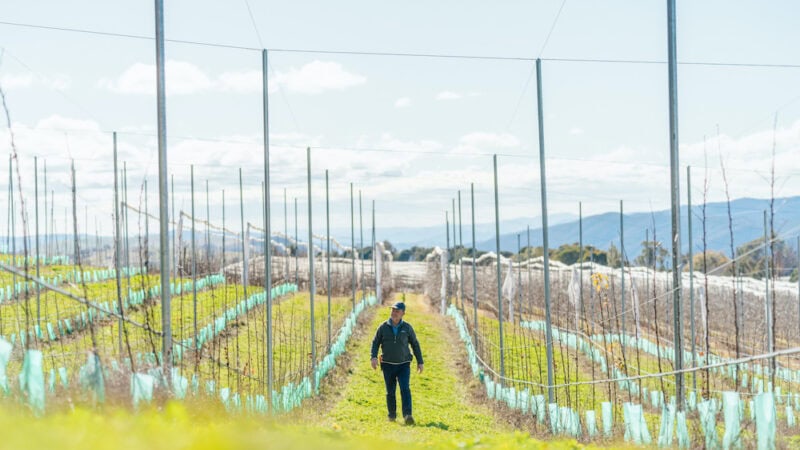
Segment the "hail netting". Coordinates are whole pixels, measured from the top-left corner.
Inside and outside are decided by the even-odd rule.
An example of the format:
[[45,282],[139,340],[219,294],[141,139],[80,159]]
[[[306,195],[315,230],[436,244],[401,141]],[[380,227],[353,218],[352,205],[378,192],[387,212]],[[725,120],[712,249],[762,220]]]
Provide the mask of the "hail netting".
[[[459,303],[451,298],[446,312],[455,321],[467,351],[473,374],[482,380],[488,396],[523,414],[533,415],[535,422],[554,434],[586,439],[602,436],[619,436],[632,443],[687,447],[701,443],[706,446],[774,448],[777,432],[781,427],[793,430],[800,407],[800,366],[794,362],[797,349],[787,349],[778,360],[774,384],[764,349],[763,323],[745,328],[758,336],[743,362],[732,363],[732,345],[710,319],[709,334],[717,342],[711,353],[700,351],[691,373],[711,372],[710,387],[698,382],[698,391],[690,390],[682,411],[678,410],[672,390],[672,363],[676,351],[682,351],[686,362],[691,362],[691,345],[676,350],[672,345],[669,273],[633,267],[626,271],[626,288],[632,307],[625,309],[637,326],[623,336],[619,322],[621,314],[618,270],[596,264],[585,263],[569,266],[554,261],[551,265],[554,319],[553,330],[554,358],[556,362],[556,403],[546,404],[547,381],[545,376],[541,257],[516,263],[500,259],[505,268],[503,299],[522,298],[513,316],[520,321],[504,324],[506,377],[500,377],[499,364],[496,276],[492,266],[497,256],[488,254],[477,260],[479,323],[472,323],[472,314],[459,310]],[[763,281],[736,279],[737,287],[755,320],[763,320]],[[708,276],[707,297],[703,274],[696,274],[695,288],[702,286],[703,298],[712,303],[725,301],[723,296],[729,293],[731,277]],[[442,264],[444,251],[436,249],[428,257],[427,293],[442,290],[446,265]],[[786,296],[786,302],[792,304],[792,287],[777,282],[775,291]],[[531,270],[531,277],[512,277],[516,271]],[[510,285],[522,288],[522,295],[509,295]],[[656,424],[644,419],[649,413],[661,416]]]

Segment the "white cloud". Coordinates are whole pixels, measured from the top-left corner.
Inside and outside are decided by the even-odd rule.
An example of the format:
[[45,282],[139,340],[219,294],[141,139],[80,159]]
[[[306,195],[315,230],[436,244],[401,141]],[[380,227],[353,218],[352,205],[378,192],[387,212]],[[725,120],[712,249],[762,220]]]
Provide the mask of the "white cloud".
[[574,126],[569,130],[569,134],[572,135],[582,135],[584,134],[584,130],[582,128]]
[[0,83],[4,89],[10,89],[30,87],[33,83],[33,78],[31,75],[23,74],[8,74],[0,78]]
[[278,72],[276,75],[276,81],[279,85],[284,86],[291,92],[295,92],[307,94],[317,94],[327,90],[342,90],[354,86],[362,84],[366,81],[366,77],[346,71],[339,63],[333,62],[325,62],[316,60],[303,66],[299,69],[291,68],[288,72],[284,73]]
[[460,99],[464,96],[462,94],[453,92],[451,91],[442,91],[435,96],[436,100],[455,100]]
[[[168,60],[166,66],[167,93],[171,95],[183,95],[209,91],[243,93],[261,92],[263,83],[261,71],[255,70],[233,71],[224,72],[215,78],[192,63],[182,61]],[[287,72],[276,72],[269,80],[269,93],[275,93],[279,87],[291,92],[307,94],[317,94],[329,90],[341,90],[365,83],[367,77],[347,71],[338,63],[315,60],[298,68],[291,67]],[[121,94],[154,94],[156,87],[156,68],[153,64],[136,63],[127,69],[115,79],[103,78],[98,83],[99,87]]]
[[399,98],[395,101],[394,106],[397,108],[403,108],[411,106],[411,102],[410,98],[406,97],[401,97],[403,98]]
[[[262,90],[263,82],[262,71],[251,70],[249,71],[235,71],[222,73],[218,78],[216,87],[223,92],[246,93],[260,93]],[[274,79],[269,79],[268,86],[268,93],[275,93],[278,88],[277,83]]]
[[42,129],[80,131],[84,131],[101,132],[100,127],[98,123],[92,120],[86,119],[79,119],[64,117],[57,114],[40,120],[36,124],[35,128]]
[[463,93],[446,90],[438,93],[434,98],[438,101],[445,100],[445,101],[450,100],[458,100],[467,97],[476,97],[482,95],[478,92],[473,92]]
[[10,90],[40,86],[50,89],[63,90],[68,89],[70,85],[70,79],[66,75],[58,74],[51,77],[35,77],[30,74],[6,74],[0,78],[0,84],[5,90]]
[[520,143],[519,139],[514,135],[506,133],[473,132],[461,137],[459,141],[459,149],[474,149],[483,151],[500,148],[509,148],[518,147]]
[[[215,84],[200,68],[188,62],[168,60],[165,69],[166,88],[168,94],[183,95],[210,89]],[[156,94],[156,66],[151,64],[136,63],[127,69],[115,80],[101,79],[98,85],[113,92],[124,94]]]
[[43,84],[47,87],[58,90],[65,90],[69,88],[71,83],[70,78],[64,75],[57,75],[54,77],[43,80]]
[[[441,209],[449,207],[455,189],[475,183],[476,195],[491,195],[492,181],[491,160],[484,155],[497,150],[523,148],[523,141],[515,135],[482,131],[466,134],[449,143],[385,133],[359,136],[355,143],[337,142],[348,148],[338,148],[323,137],[291,133],[271,134],[273,199],[282,202],[282,190],[287,187],[289,195],[303,198],[305,186],[305,146],[311,145],[315,200],[323,197],[320,179],[326,168],[331,172],[331,200],[349,207],[349,180],[365,191],[365,199],[376,199],[383,223],[408,221],[407,210],[415,211],[414,220],[422,224],[442,219]],[[555,148],[548,156],[548,185],[551,212],[575,212],[578,201],[583,201],[586,214],[615,210],[620,199],[624,199],[626,211],[644,211],[669,207],[668,155],[666,150],[622,145],[607,149],[598,148],[583,159],[562,158]],[[69,204],[69,156],[75,157],[78,171],[79,208],[88,203],[90,216],[110,217],[108,199],[113,176],[111,169],[111,137],[95,121],[54,115],[28,128],[15,124],[15,135],[21,158],[23,175],[32,173],[33,154],[47,161],[49,189],[55,189],[57,203]],[[188,165],[194,163],[196,180],[209,180],[213,202],[219,202],[219,190],[225,188],[228,201],[238,201],[237,168],[243,167],[246,205],[256,217],[262,175],[260,134],[216,136],[214,140],[174,139],[170,141],[170,170],[176,174],[177,208],[186,208]],[[769,197],[768,169],[770,165],[773,131],[769,129],[741,137],[721,136],[721,147],[734,197]],[[535,152],[524,158],[499,157],[498,175],[504,210],[500,213],[508,217],[530,214],[538,209],[538,160]],[[136,204],[144,171],[155,185],[157,162],[154,144],[142,136],[120,135],[120,160],[128,162],[131,203]],[[777,129],[777,196],[797,195],[796,173],[800,172],[800,122]],[[701,202],[703,170],[696,158],[702,158],[702,141],[682,146],[682,165],[693,164],[693,201]],[[707,144],[709,155],[710,202],[724,200],[716,140]],[[28,197],[33,194],[29,175],[22,180]],[[685,169],[682,173],[681,196],[686,198]],[[445,151],[455,145],[461,153],[456,156]],[[7,131],[0,130],[0,141],[7,142]],[[490,199],[479,204],[491,205]],[[152,205],[156,198],[150,191]],[[68,134],[54,130],[71,130]]]

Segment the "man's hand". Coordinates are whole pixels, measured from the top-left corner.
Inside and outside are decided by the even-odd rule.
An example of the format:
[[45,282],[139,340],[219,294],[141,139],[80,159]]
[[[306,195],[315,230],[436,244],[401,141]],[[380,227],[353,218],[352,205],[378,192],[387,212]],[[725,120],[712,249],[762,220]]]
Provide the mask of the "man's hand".
[[376,358],[371,358],[371,367],[374,369],[376,369],[378,365],[378,359]]
[[417,366],[417,370],[420,375],[423,371],[423,364],[418,364]]

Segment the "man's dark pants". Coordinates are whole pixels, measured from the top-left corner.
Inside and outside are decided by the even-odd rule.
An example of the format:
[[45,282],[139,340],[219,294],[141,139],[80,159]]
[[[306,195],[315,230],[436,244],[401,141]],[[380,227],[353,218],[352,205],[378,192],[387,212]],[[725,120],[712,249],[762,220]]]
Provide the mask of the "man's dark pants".
[[410,363],[406,363],[398,365],[382,363],[381,367],[384,377],[387,392],[386,397],[388,413],[388,417],[392,418],[396,418],[396,387],[399,382],[402,405],[402,413],[404,417],[412,414],[412,401],[410,388],[409,384],[410,380]]

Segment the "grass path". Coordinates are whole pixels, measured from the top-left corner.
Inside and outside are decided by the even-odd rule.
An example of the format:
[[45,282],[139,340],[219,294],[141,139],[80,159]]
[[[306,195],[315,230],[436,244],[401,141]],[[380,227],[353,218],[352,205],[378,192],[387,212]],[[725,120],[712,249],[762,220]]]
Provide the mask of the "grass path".
[[[411,387],[413,399],[413,411],[417,426],[407,427],[400,421],[393,423],[387,421],[386,416],[384,383],[380,369],[374,371],[369,364],[369,352],[374,331],[382,321],[387,320],[389,310],[386,306],[379,307],[367,325],[365,331],[348,351],[352,357],[350,372],[346,385],[340,387],[338,402],[326,412],[320,412],[319,424],[357,434],[379,436],[393,441],[425,443],[454,439],[458,440],[498,432],[511,432],[508,426],[496,422],[490,409],[470,401],[468,387],[464,386],[457,363],[464,358],[462,345],[457,336],[449,336],[450,330],[445,327],[440,316],[432,311],[421,296],[406,295],[407,312],[405,318],[413,326],[421,344],[425,362],[425,369],[421,375],[416,372],[416,362],[412,363]],[[398,413],[400,408],[400,400],[398,391]]]

